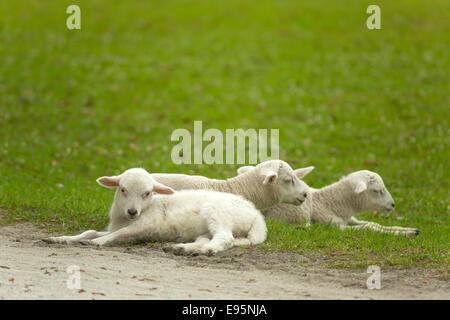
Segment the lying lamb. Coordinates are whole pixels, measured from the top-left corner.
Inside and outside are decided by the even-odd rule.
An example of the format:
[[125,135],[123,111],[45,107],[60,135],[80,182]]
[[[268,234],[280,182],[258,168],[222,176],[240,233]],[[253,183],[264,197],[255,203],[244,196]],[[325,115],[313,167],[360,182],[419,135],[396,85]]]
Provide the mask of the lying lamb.
[[[354,216],[365,212],[374,210],[382,212],[391,212],[394,208],[394,201],[379,175],[371,171],[361,170],[350,174],[343,178],[339,181],[321,189],[309,188],[309,203],[299,206],[294,206],[282,204],[263,210],[263,214],[267,217],[284,220],[289,223],[298,223],[305,220],[308,225],[309,221],[325,224],[331,223],[339,227],[343,230],[348,228],[361,229],[368,229],[385,233],[401,234],[409,236],[419,234],[418,230],[413,228],[399,227],[387,227],[373,222],[358,220]],[[252,171],[255,167],[247,166],[239,169],[237,173],[242,174]]]
[[[148,172],[139,168],[134,168],[126,171],[119,176],[107,177],[102,177],[96,180],[100,185],[110,188],[117,188],[110,213],[111,221],[109,232],[89,241],[84,240],[84,244],[111,245],[123,242],[143,242],[152,240],[175,241],[179,242],[196,240],[192,243],[174,245],[175,250],[189,253],[212,254],[232,247],[236,245],[249,245],[262,243],[266,238],[267,231],[263,215],[255,207],[251,202],[238,195],[207,190],[187,190],[174,192],[174,190],[154,180]],[[70,237],[64,236],[50,238],[44,241],[49,242],[72,243],[87,238],[78,236]],[[152,196],[152,192],[158,193]]]
[[300,205],[306,200],[307,196],[308,186],[301,179],[314,169],[314,167],[307,167],[294,170],[285,162],[281,160],[269,160],[250,168],[256,169],[244,173],[242,171],[238,176],[225,180],[210,179],[202,176],[196,176],[180,174],[157,173],[151,174],[155,180],[176,190],[193,189],[204,189],[230,193],[240,195],[253,202],[258,210],[268,208],[280,203],[286,203]]

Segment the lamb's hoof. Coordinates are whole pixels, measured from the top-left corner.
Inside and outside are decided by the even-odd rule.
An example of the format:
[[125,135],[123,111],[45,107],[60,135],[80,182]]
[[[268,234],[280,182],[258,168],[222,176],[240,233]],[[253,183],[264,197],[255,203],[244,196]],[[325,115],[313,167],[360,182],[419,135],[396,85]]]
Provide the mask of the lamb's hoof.
[[33,242],[33,246],[39,246],[43,245],[45,246],[47,244],[54,244],[55,242],[51,239],[46,238],[44,239],[40,239]]
[[173,246],[172,249],[172,253],[175,255],[187,255],[188,253],[183,247],[177,246]]
[[410,238],[413,237],[418,236],[420,233],[420,231],[416,229],[415,229],[408,231],[404,233],[406,237]]
[[190,250],[185,250],[187,249],[181,246],[178,246],[174,245],[176,246],[172,246],[166,249],[167,251],[165,252],[171,252],[175,255],[182,256],[198,256],[199,254],[198,252]]
[[44,238],[40,240],[36,241],[37,242],[43,242],[49,244],[53,244],[58,243],[60,242],[56,241],[56,239],[52,237],[48,238]]
[[162,250],[166,253],[169,253],[173,251],[173,246],[165,246],[163,248],[162,246]]
[[182,251],[182,248],[175,245],[169,245],[165,246],[161,249],[166,253],[171,253],[176,255],[180,255]]
[[207,250],[201,250],[201,252],[200,253],[207,256],[214,256],[216,252],[214,250],[210,249],[205,249]]

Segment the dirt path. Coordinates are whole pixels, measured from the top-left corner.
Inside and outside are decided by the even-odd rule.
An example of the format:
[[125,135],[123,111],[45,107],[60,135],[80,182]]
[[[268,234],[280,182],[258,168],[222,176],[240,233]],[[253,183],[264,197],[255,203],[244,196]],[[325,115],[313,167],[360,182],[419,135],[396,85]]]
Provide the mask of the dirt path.
[[[212,257],[192,257],[176,256],[164,253],[159,245],[129,247],[99,248],[76,246],[50,245],[35,241],[48,236],[29,224],[18,224],[0,228],[0,299],[388,299],[450,299],[450,283],[436,278],[434,274],[423,270],[382,270],[381,290],[367,290],[366,281],[369,275],[363,271],[335,270],[330,269],[297,254],[286,252],[263,253],[261,250],[236,248]],[[66,269],[72,265],[79,266],[81,289],[68,289],[66,282],[69,276]]]

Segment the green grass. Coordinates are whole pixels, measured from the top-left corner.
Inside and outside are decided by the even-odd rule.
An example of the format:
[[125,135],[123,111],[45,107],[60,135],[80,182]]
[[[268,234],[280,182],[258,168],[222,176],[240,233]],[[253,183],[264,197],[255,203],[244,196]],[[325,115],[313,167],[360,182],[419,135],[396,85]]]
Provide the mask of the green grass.
[[[419,266],[448,272],[448,240],[448,236],[434,231],[438,227],[434,224],[427,227],[423,227],[421,236],[413,238],[399,237],[387,234],[381,234],[369,231],[353,230],[347,230],[343,232],[337,228],[316,224],[307,229],[302,226],[289,225],[279,221],[270,221],[268,225],[269,233],[268,241],[262,247],[268,250],[291,250],[323,262],[327,266],[338,267],[366,268],[371,265],[377,265],[384,268],[393,268]],[[399,221],[395,219],[371,219],[398,226]]]
[[[366,168],[380,173],[396,202],[396,211],[390,215],[365,214],[363,218],[384,224],[416,227],[422,231],[419,237],[409,239],[368,232],[346,232],[314,225],[308,232],[285,224],[269,223],[270,234],[264,248],[296,251],[308,255],[326,254],[335,266],[376,264],[401,267],[420,265],[432,268],[448,268],[450,235],[449,202],[449,99],[450,5],[448,1],[378,1],[382,14],[382,30],[371,31],[365,27],[367,2],[357,0],[341,1],[228,1],[222,5],[212,1],[67,1],[0,1],[0,205],[11,221],[18,218],[29,220],[43,227],[73,232],[88,228],[101,228],[107,225],[107,213],[113,194],[95,184],[97,176],[117,173],[129,167],[142,166],[154,172],[183,172],[222,178],[234,176],[237,165],[175,165],[170,160],[171,132],[177,128],[193,129],[193,120],[203,120],[203,128],[280,128],[280,157],[296,167],[314,165],[317,169],[304,180],[316,188],[325,185],[352,171]],[[66,27],[66,7],[74,3],[81,5],[82,31],[69,31]]]

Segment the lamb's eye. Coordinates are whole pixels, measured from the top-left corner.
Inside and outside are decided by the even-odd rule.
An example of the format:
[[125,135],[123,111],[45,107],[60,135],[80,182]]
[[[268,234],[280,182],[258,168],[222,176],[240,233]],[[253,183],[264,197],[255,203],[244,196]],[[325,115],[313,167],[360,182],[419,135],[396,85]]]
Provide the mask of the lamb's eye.
[[148,192],[147,192],[143,194],[143,198],[147,198],[150,194],[149,190]]
[[121,192],[124,193],[127,191],[123,188],[121,188]]

